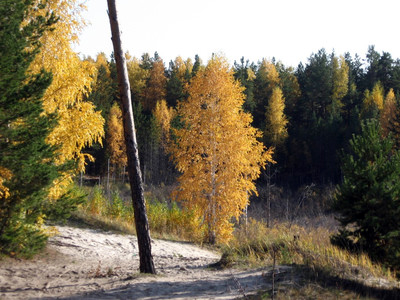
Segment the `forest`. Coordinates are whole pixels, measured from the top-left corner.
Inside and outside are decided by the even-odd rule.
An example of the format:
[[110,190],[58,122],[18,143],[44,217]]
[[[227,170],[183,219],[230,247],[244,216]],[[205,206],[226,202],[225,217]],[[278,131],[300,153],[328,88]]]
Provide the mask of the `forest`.
[[[166,63],[158,53],[133,57],[127,52],[125,56],[141,167],[151,231],[161,235],[173,235],[179,239],[222,246],[231,243],[230,251],[247,230],[268,235],[287,226],[301,231],[305,228],[322,226],[328,230],[327,239],[331,245],[355,253],[366,253],[369,258],[394,274],[399,270],[400,248],[400,59],[371,45],[363,56],[317,50],[304,62],[292,67],[275,58],[250,61],[243,56],[230,65],[223,55],[211,53],[210,58],[184,58],[179,56]],[[95,57],[80,57],[71,47],[83,24],[79,13],[85,8],[76,1],[51,0],[39,5],[34,1],[5,1],[0,4],[1,25],[0,67],[0,253],[13,257],[31,257],[43,248],[49,236],[48,224],[73,219],[120,220],[124,227],[132,227],[133,213],[129,198],[127,159],[116,65],[113,53],[100,53]],[[265,251],[254,246],[254,251]]]

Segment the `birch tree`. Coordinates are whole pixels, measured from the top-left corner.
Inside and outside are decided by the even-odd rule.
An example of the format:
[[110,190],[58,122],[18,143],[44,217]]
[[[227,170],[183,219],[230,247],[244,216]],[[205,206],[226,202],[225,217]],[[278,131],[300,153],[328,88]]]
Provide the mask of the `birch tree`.
[[211,244],[229,239],[233,229],[232,218],[238,218],[249,203],[248,195],[256,192],[255,180],[259,177],[260,171],[271,158],[272,150],[268,150],[256,139],[261,137],[261,132],[251,126],[252,118],[250,114],[244,112],[242,108],[244,100],[243,87],[234,79],[233,72],[224,58],[213,56],[205,69],[199,69],[188,88],[189,99],[178,104],[178,113],[184,126],[179,129],[173,129],[174,142],[171,146],[171,151],[178,170],[182,173],[178,180],[179,186],[176,192],[178,199],[186,207],[200,213],[206,227],[207,234],[206,238]]

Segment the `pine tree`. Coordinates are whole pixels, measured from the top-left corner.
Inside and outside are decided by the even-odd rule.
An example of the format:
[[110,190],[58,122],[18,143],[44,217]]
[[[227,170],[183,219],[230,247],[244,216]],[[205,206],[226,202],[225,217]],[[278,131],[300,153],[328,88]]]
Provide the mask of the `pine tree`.
[[151,242],[144,195],[144,190],[138,153],[138,148],[135,129],[130,91],[128,74],[125,57],[121,44],[121,40],[115,0],[108,0],[109,19],[111,28],[113,45],[116,61],[116,68],[118,77],[119,91],[123,113],[124,134],[127,152],[128,168],[134,214],[135,226],[137,235],[138,243],[140,264],[139,268],[141,273],[156,273],[151,250]]
[[382,136],[381,129],[377,120],[368,120],[363,123],[360,135],[354,135],[350,142],[350,153],[344,155],[342,161],[343,182],[338,186],[333,209],[340,214],[338,218],[342,228],[337,235],[332,237],[332,243],[355,250],[364,251],[376,260],[398,269],[400,265],[400,198],[400,152],[394,149],[394,142],[390,137],[386,138]]
[[279,76],[281,80],[282,91],[285,98],[285,114],[289,120],[290,119],[293,118],[295,113],[295,108],[299,99],[301,95],[300,87],[297,78],[294,73],[294,69],[291,67],[285,67],[282,63],[278,63],[276,67],[279,73]]
[[251,115],[243,111],[244,94],[239,82],[234,80],[232,71],[224,58],[213,56],[205,69],[200,69],[192,80],[188,88],[189,100],[179,103],[177,114],[181,117],[182,127],[173,129],[173,143],[170,148],[178,170],[183,174],[178,178],[179,184],[176,194],[184,206],[199,213],[199,217],[203,218],[207,229],[207,240],[211,243],[227,240],[231,236],[232,226],[230,222],[233,217],[238,218],[248,204],[248,195],[256,192],[255,181],[260,173],[260,168],[265,166],[266,162],[271,160],[272,150],[266,151],[263,145],[257,140],[262,134],[250,125],[252,121]]
[[248,59],[245,64],[244,57],[242,57],[239,64],[235,61],[234,65],[235,73],[235,79],[239,80],[245,88],[244,92],[246,96],[245,98],[245,102],[243,106],[246,112],[253,113],[254,109],[255,109],[256,105],[254,98],[254,83],[255,75],[254,71],[255,67],[254,64],[249,64]]
[[43,221],[43,208],[50,184],[58,175],[58,169],[55,165],[54,147],[48,145],[45,140],[56,124],[54,114],[44,114],[42,99],[44,93],[51,83],[52,78],[51,74],[43,70],[34,74],[28,71],[30,65],[40,50],[40,37],[55,24],[55,17],[44,13],[42,17],[31,18],[27,23],[25,17],[34,10],[33,1],[3,0],[0,4],[0,75],[0,214],[0,252],[12,255],[31,256],[45,245],[46,236],[41,225]]
[[184,61],[179,55],[174,62],[170,61],[169,76],[167,83],[166,100],[169,106],[175,107],[178,101],[181,101],[187,98],[187,96],[184,91],[184,86],[188,83],[190,75],[192,71],[193,66],[190,59]]
[[191,75],[193,78],[202,67],[202,61],[200,57],[196,53],[195,57],[195,61],[193,65],[192,72],[191,70]]

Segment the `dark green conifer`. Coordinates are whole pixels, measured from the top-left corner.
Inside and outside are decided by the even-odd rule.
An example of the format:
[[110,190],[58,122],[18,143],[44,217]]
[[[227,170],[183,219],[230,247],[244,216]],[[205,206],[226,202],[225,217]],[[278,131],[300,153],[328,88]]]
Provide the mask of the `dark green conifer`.
[[7,176],[1,174],[4,188],[8,190],[8,196],[4,192],[0,199],[0,252],[13,255],[29,256],[33,254],[44,245],[46,237],[40,230],[39,224],[41,220],[47,189],[58,175],[58,170],[54,163],[54,149],[44,141],[55,124],[55,116],[42,114],[43,110],[41,98],[51,82],[51,74],[43,71],[38,74],[29,74],[28,69],[40,47],[39,38],[45,30],[49,30],[56,20],[52,14],[45,17],[31,18],[27,24],[23,25],[29,11],[34,8],[33,1],[19,0],[1,0],[0,5],[0,116],[0,167]]
[[331,239],[334,244],[353,250],[365,252],[372,258],[398,270],[400,265],[400,152],[394,149],[394,143],[391,137],[383,137],[379,123],[375,120],[368,120],[362,124],[361,135],[354,135],[350,142],[350,153],[343,156],[342,170],[343,174],[343,182],[338,186],[333,209],[340,214],[338,218],[343,228]]

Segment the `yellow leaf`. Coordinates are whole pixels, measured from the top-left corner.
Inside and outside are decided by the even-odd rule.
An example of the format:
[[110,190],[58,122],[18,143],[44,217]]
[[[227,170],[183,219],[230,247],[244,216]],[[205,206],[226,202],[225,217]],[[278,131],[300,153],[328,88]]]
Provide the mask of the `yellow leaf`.
[[233,217],[238,218],[248,203],[249,194],[257,192],[254,181],[260,174],[260,168],[264,167],[267,161],[271,161],[272,149],[266,150],[263,144],[256,139],[262,134],[251,126],[252,116],[242,110],[244,99],[243,88],[234,78],[233,73],[224,57],[214,56],[209,62],[205,69],[200,69],[192,80],[187,91],[189,95],[188,100],[179,103],[177,113],[184,124],[183,128],[173,129],[174,138],[171,142],[169,148],[177,167],[182,173],[178,180],[180,185],[174,193],[186,208],[192,209],[196,208],[203,218],[208,229],[210,242],[214,234],[219,241],[225,241],[230,238],[233,228],[230,221]]

